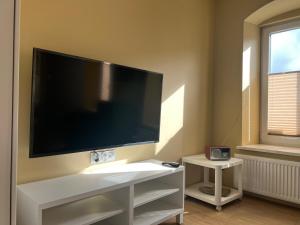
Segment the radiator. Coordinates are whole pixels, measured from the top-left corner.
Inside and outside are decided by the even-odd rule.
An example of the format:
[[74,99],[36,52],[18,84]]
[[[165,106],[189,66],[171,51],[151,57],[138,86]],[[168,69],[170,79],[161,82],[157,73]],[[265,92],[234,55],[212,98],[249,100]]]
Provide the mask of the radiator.
[[268,158],[245,155],[237,154],[236,153],[235,157],[243,159],[243,187],[244,191],[246,191],[286,201],[298,204],[300,204],[300,162],[289,161],[285,160],[280,160]]

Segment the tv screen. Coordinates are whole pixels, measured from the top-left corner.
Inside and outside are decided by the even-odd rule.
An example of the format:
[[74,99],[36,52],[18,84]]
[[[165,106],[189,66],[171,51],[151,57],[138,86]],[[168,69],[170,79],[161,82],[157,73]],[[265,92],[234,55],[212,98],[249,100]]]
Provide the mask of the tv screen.
[[96,60],[87,59],[46,50],[34,48],[33,53],[32,105],[31,112],[30,157],[34,157],[110,148],[143,143],[153,143],[159,141],[162,82],[163,78],[162,74],[128,67]]

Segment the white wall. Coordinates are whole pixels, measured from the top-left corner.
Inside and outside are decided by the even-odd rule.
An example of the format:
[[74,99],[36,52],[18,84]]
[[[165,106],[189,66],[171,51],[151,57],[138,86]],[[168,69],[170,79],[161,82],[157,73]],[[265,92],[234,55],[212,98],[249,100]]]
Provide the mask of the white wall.
[[12,96],[13,74],[13,48],[14,32],[13,34],[14,26],[14,1],[10,0],[0,0],[0,73],[0,143],[0,225],[10,225],[10,193],[11,171],[11,141],[12,119]]

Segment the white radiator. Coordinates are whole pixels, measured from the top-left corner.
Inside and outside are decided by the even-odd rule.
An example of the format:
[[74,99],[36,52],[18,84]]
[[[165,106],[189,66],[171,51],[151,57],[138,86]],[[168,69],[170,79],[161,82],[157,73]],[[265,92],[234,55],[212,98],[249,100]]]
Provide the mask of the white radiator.
[[300,162],[289,161],[285,160],[280,160],[268,158],[245,155],[237,154],[235,156],[244,160],[243,167],[243,189],[246,191],[290,202],[300,204]]

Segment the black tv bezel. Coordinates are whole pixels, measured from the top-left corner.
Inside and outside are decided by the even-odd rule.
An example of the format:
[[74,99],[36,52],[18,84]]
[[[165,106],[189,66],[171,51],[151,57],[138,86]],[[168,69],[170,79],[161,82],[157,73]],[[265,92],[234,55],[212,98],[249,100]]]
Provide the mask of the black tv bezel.
[[[97,150],[101,150],[105,151],[105,150],[114,148],[132,146],[136,145],[149,144],[158,143],[160,139],[161,112],[162,97],[163,83],[163,73],[156,72],[137,68],[127,66],[118,64],[112,63],[105,61],[87,58],[68,54],[39,48],[34,47],[32,53],[33,53],[32,58],[32,65],[31,98],[30,124],[29,153],[29,158],[34,158],[50,156],[61,155],[65,154],[85,152]],[[56,55],[63,56],[75,59],[79,59],[88,62],[92,62],[107,63],[129,69],[139,71],[155,74],[161,76],[161,90],[160,97],[161,105],[160,103],[159,122],[158,137],[156,140],[144,142],[136,142],[118,145],[100,146],[91,147],[82,149],[81,148],[50,153],[34,153],[33,149],[34,137],[34,108],[35,108],[33,103],[36,96],[35,86],[36,82],[35,80],[36,76],[35,77],[36,69],[36,58],[37,52],[44,52]]]

